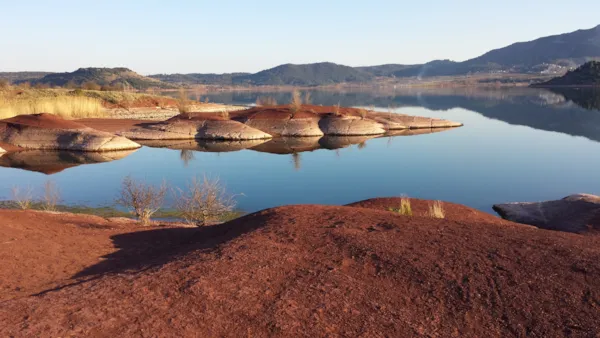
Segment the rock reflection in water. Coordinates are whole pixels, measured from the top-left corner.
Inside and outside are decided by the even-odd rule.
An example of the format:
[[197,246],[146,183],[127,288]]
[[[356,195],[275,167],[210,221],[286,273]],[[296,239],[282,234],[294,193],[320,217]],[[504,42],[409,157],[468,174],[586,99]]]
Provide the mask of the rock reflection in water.
[[49,175],[57,173],[69,168],[75,167],[80,165],[89,164],[101,163],[119,160],[128,156],[138,149],[131,150],[104,152],[78,152],[58,151],[30,150],[6,153],[0,156],[0,166],[5,167],[16,168],[43,173]]

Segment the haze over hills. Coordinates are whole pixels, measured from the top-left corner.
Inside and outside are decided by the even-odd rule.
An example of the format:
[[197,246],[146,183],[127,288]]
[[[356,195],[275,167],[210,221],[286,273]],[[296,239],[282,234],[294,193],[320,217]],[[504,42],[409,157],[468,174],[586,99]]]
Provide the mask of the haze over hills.
[[[39,78],[33,82],[63,85],[70,81],[78,84],[87,81],[94,81],[101,85],[128,84],[137,89],[152,87],[170,88],[176,85],[283,85],[309,86],[326,85],[346,82],[353,83],[369,82],[378,77],[411,77],[458,76],[474,74],[507,73],[536,74],[550,74],[563,75],[566,71],[591,60],[600,60],[600,24],[594,28],[540,38],[532,41],[515,43],[508,46],[490,51],[478,57],[461,62],[446,60],[437,60],[422,64],[411,65],[393,64],[373,66],[353,67],[327,62],[299,65],[286,64],[252,74],[248,73],[208,74],[193,73],[187,74],[158,74],[144,77],[126,68],[82,68],[72,73],[59,73],[47,75],[38,72]],[[14,82],[32,80],[22,78],[21,73],[0,73],[0,78],[9,79]]]

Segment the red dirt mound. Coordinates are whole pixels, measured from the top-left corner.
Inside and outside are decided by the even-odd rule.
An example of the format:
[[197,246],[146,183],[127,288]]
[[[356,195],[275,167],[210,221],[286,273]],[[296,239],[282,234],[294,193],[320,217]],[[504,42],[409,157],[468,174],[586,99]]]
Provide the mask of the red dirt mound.
[[[281,207],[263,211],[217,226],[189,230],[187,244],[173,242],[177,250],[168,252],[165,246],[155,249],[163,255],[155,257],[136,256],[138,262],[117,264],[129,255],[114,253],[119,260],[102,261],[76,274],[90,276],[92,280],[78,283],[37,296],[5,301],[0,308],[0,336],[37,336],[350,336],[428,337],[593,336],[600,332],[600,238],[542,230],[499,220],[467,208],[448,219],[400,216],[394,213],[370,208],[399,203],[399,199],[364,201],[361,208],[311,205]],[[112,236],[124,253],[135,251],[137,233]],[[474,211],[466,218],[459,218],[467,211]],[[39,267],[48,258],[40,257]]]
[[84,125],[73,121],[66,120],[58,116],[52,114],[42,113],[41,114],[23,115],[16,116],[8,119],[0,120],[0,124],[5,123],[9,123],[21,125],[25,126],[29,126],[41,128],[54,129],[76,129],[78,130],[88,128]]
[[[246,110],[233,112],[230,113],[231,117],[237,119],[288,119],[292,116],[289,105],[279,105],[277,106],[264,106],[254,107]],[[360,116],[358,109],[345,107],[336,108],[332,106],[302,105],[301,109],[298,112],[294,113],[294,118],[318,118],[322,115],[331,114],[338,109],[340,115],[349,116]]]
[[219,113],[182,113],[167,120],[165,122],[186,121],[200,121],[215,120],[220,121],[229,120],[223,116]]

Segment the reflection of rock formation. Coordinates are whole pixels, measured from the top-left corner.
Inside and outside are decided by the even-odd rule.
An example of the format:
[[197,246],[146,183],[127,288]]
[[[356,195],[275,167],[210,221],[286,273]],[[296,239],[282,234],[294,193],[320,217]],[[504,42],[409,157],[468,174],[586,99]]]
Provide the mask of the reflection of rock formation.
[[277,154],[292,154],[300,152],[317,150],[321,148],[319,141],[321,137],[280,137],[269,140],[269,141],[254,147],[251,149],[256,151]]
[[417,129],[395,130],[390,130],[388,131],[383,135],[377,137],[384,137],[407,136],[412,136],[428,134],[435,133],[452,130],[457,128],[433,128],[431,129]]
[[[328,135],[320,137],[278,137],[266,140],[228,141],[204,140],[163,140],[139,141],[144,146],[204,152],[228,152],[246,149],[262,152],[276,154],[298,154],[302,152],[312,151],[320,149],[327,149],[331,150],[343,148],[353,145],[358,145],[360,149],[364,149],[367,141],[373,138],[383,137],[404,136],[416,135],[439,132],[455,128],[435,128],[433,129],[418,129],[389,131],[385,134],[381,135],[359,136],[334,136]],[[189,163],[193,154],[185,153],[181,152],[180,156],[185,163]]]
[[250,140],[228,141],[206,140],[140,140],[139,143],[145,146],[159,148],[166,148],[180,150],[187,150],[205,152],[232,152],[254,147],[268,141],[263,139],[261,140]]
[[560,88],[549,88],[552,92],[560,94],[564,96],[566,100],[568,100],[586,109],[593,110],[600,110],[600,89],[594,88]]
[[319,140],[319,144],[320,144],[322,148],[333,150],[347,147],[351,145],[364,143],[368,140],[374,138],[374,136],[325,136]]
[[55,151],[30,150],[7,153],[0,157],[0,166],[4,167],[17,168],[49,174],[57,173],[69,168],[85,164],[91,164],[108,162],[123,159],[137,150],[130,150],[107,152],[77,152]]

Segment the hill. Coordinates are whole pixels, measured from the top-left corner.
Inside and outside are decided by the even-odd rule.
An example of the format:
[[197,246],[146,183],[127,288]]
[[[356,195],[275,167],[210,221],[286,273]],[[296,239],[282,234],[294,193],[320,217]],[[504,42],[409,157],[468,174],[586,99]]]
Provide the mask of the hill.
[[450,61],[436,62],[399,69],[391,74],[398,77],[417,76],[434,76],[463,75],[475,73],[554,73],[558,74],[591,60],[600,59],[600,24],[594,28],[540,38],[532,41],[515,43],[508,46],[490,51],[478,57],[462,62],[454,62]]
[[11,264],[1,263],[0,292],[8,293],[0,308],[0,336],[283,336],[496,337],[529,336],[535,337],[594,336],[600,329],[600,237],[544,230],[510,222],[457,204],[445,203],[446,219],[424,217],[429,201],[413,200],[414,217],[401,216],[386,209],[400,204],[399,199],[375,199],[344,206],[303,205],[279,207],[258,212],[224,224],[193,229],[151,228],[124,233],[124,228],[106,221],[56,214],[48,215],[23,211],[0,211],[0,239],[7,242],[0,249],[0,257],[10,258]]
[[28,82],[36,80],[42,78],[47,75],[53,73],[49,72],[34,72],[27,71],[23,72],[0,72],[0,80],[6,80],[12,83],[17,82]]
[[133,71],[127,68],[81,68],[73,72],[59,73],[49,74],[32,82],[36,84],[47,84],[51,86],[64,86],[70,83],[76,86],[80,86],[87,82],[93,82],[101,86],[128,86],[142,90],[153,87],[162,88],[175,88],[176,86],[162,82],[156,79],[140,75]]
[[232,83],[242,85],[286,85],[309,86],[325,85],[346,82],[364,82],[372,80],[374,76],[366,72],[347,66],[339,65],[334,63],[324,62],[325,63],[303,64],[305,65],[286,64],[262,71],[255,74],[234,77]]
[[189,74],[161,74],[151,75],[148,77],[159,80],[163,82],[181,85],[196,85],[200,84],[223,85],[232,85],[234,77],[250,75],[250,73],[238,73],[216,74],[211,74],[191,73]]
[[151,75],[150,77],[155,79],[174,84],[191,85],[199,84],[222,85],[255,85],[259,86],[270,85],[276,86],[279,85],[312,86],[335,84],[345,82],[366,82],[371,80],[375,77],[372,73],[351,67],[340,65],[333,63],[316,63],[302,65],[288,64],[282,65],[253,74],[247,73],[213,74],[199,74],[195,73],[187,74],[163,74]]
[[584,64],[575,70],[567,72],[564,76],[558,77],[545,82],[533,85],[533,86],[538,87],[567,86],[575,87],[582,86],[580,87],[589,86],[600,86],[600,61],[591,61]]

